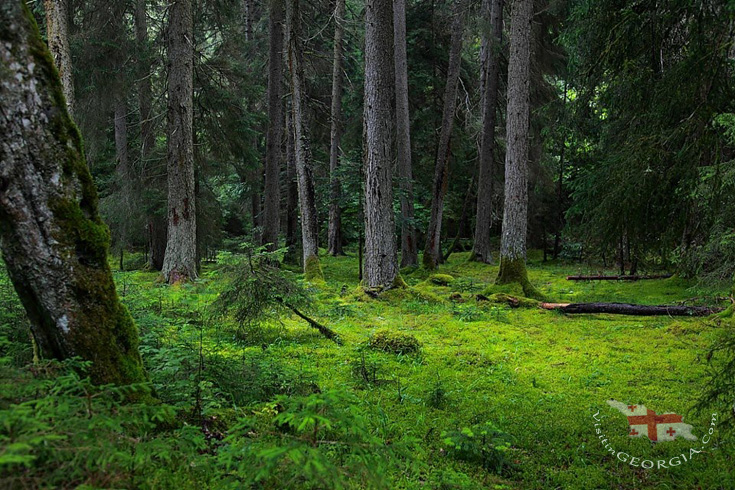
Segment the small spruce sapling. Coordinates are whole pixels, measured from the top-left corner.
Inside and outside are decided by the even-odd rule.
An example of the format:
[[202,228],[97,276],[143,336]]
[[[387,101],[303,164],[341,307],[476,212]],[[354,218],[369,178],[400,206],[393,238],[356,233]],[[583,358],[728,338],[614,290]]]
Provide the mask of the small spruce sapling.
[[213,306],[222,314],[231,314],[240,326],[247,327],[269,319],[279,319],[285,310],[294,314],[307,322],[327,338],[341,345],[341,338],[336,332],[305,314],[313,303],[310,291],[300,283],[293,274],[278,267],[279,259],[285,251],[267,252],[259,248],[252,254],[248,254],[245,260],[232,260],[223,270],[227,278],[225,287]]

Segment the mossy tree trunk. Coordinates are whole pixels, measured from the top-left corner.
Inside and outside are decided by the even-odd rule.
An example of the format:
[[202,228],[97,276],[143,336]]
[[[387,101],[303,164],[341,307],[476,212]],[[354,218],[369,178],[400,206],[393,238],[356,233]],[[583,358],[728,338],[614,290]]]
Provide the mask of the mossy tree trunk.
[[262,226],[261,244],[266,245],[268,251],[275,251],[278,247],[278,243],[280,227],[280,174],[282,163],[283,123],[283,50],[284,39],[283,26],[285,14],[283,0],[271,0],[269,10],[269,46],[267,98],[268,102],[268,115],[266,139],[266,149],[264,194],[264,204]]
[[364,286],[370,289],[377,288],[381,289],[394,287],[399,279],[393,209],[392,178],[393,155],[391,102],[394,79],[392,62],[393,50],[392,28],[393,14],[392,3],[388,0],[366,0],[365,55],[364,130],[365,152],[364,156],[365,192],[365,243]]
[[430,219],[426,237],[423,259],[423,264],[426,268],[431,270],[435,269],[442,260],[441,249],[441,230],[444,204],[448,183],[448,167],[450,151],[450,142],[456,108],[461,59],[461,54],[465,12],[465,0],[455,0],[452,9],[451,44],[445,89],[441,131],[436,156]]
[[396,107],[396,139],[397,161],[396,166],[399,177],[401,219],[401,267],[414,266],[418,264],[418,256],[416,240],[416,231],[414,219],[414,201],[409,107],[406,28],[406,0],[393,0],[394,28],[395,101]]
[[525,262],[526,258],[526,245],[528,194],[527,183],[528,173],[530,99],[530,55],[531,25],[533,10],[533,0],[514,0],[511,15],[511,38],[509,63],[507,120],[506,133],[507,145],[505,167],[505,198],[500,257],[500,267],[497,284],[520,283],[523,287],[526,296],[537,296],[528,280]]
[[62,359],[77,356],[92,362],[91,377],[97,383],[127,383],[145,381],[145,376],[138,350],[138,334],[130,315],[119,301],[107,259],[110,235],[98,212],[98,196],[84,157],[81,137],[68,112],[61,82],[48,50],[41,38],[32,16],[23,1],[0,2],[0,126],[0,246],[9,274],[29,317],[33,336],[43,357]]
[[49,48],[52,54],[61,79],[64,95],[69,113],[73,115],[75,108],[75,93],[73,79],[68,25],[70,0],[44,0],[44,5],[46,14],[47,36]]
[[309,136],[305,120],[305,104],[303,62],[303,40],[301,39],[300,0],[289,0],[287,7],[287,22],[289,35],[288,50],[288,60],[291,77],[292,99],[292,122],[294,127],[295,159],[301,217],[302,247],[304,272],[306,280],[317,280],[323,278],[318,255],[318,223]]
[[195,279],[197,275],[195,180],[193,146],[193,33],[192,4],[191,0],[174,0],[169,7],[168,36],[168,110],[167,114],[168,128],[168,229],[167,244],[162,273],[167,282],[172,283]]
[[481,135],[479,158],[479,174],[476,213],[476,221],[472,253],[470,259],[478,262],[491,263],[492,259],[490,241],[490,232],[492,220],[493,170],[494,163],[495,131],[499,89],[500,57],[501,53],[503,0],[489,0],[483,5],[485,10],[484,15],[489,18],[489,32],[484,41],[485,46],[483,64],[485,73],[483,91],[483,123]]
[[338,173],[340,164],[340,147],[342,131],[342,97],[343,45],[345,6],[345,0],[336,0],[334,16],[335,26],[332,83],[331,118],[330,170],[330,200],[328,230],[328,253],[333,256],[343,255],[342,242],[341,209],[341,185]]

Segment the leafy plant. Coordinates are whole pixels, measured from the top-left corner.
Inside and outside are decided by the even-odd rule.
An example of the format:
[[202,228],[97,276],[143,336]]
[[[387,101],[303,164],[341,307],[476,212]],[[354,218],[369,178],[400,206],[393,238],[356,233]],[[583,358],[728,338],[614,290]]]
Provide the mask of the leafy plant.
[[442,441],[449,455],[459,460],[478,464],[487,470],[500,474],[505,468],[509,467],[508,454],[511,448],[509,435],[503,432],[490,422],[485,423],[463,428],[459,430],[446,431],[441,434]]

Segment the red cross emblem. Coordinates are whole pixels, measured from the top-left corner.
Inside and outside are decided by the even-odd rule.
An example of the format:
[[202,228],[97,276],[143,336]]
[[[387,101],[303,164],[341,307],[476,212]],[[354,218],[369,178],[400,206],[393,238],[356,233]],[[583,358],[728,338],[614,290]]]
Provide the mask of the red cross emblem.
[[670,427],[666,432],[671,436],[673,437],[676,432],[673,428]]
[[632,429],[629,435],[632,436],[638,435],[640,433],[638,432],[634,429]]
[[[681,415],[673,414],[667,414],[657,415],[653,410],[647,409],[647,414],[642,416],[627,416],[629,425],[647,425],[648,429],[648,436],[651,441],[657,441],[657,433],[656,428],[657,424],[672,423],[679,423],[683,420]],[[669,431],[675,432],[670,426]]]
[[628,410],[629,408],[632,413],[637,407],[637,405],[628,405]]

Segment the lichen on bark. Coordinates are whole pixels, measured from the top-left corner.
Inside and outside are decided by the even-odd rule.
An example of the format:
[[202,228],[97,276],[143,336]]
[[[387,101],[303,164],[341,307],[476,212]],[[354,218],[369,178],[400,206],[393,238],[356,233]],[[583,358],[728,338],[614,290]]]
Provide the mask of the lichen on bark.
[[90,374],[94,382],[125,384],[146,380],[138,348],[138,334],[131,317],[118,298],[107,258],[110,234],[99,215],[97,193],[86,163],[80,134],[68,112],[58,73],[30,12],[23,2],[5,2],[0,7],[0,109],[0,223],[0,246],[9,274],[30,319],[32,333],[42,355],[61,359],[77,356],[92,362]]

